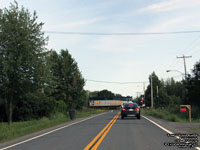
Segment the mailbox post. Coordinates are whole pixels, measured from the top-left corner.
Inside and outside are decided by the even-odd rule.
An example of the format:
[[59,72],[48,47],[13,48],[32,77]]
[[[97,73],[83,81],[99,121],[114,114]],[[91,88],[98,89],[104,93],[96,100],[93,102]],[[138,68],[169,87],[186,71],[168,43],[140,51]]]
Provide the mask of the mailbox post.
[[188,109],[189,111],[189,121],[191,124],[191,105],[180,105],[181,108],[184,107]]

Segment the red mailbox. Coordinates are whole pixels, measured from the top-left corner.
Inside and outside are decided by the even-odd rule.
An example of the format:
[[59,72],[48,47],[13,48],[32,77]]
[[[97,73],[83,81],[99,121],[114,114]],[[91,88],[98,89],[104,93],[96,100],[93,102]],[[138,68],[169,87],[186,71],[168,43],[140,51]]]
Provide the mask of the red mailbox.
[[185,108],[180,108],[180,112],[186,112],[188,110]]

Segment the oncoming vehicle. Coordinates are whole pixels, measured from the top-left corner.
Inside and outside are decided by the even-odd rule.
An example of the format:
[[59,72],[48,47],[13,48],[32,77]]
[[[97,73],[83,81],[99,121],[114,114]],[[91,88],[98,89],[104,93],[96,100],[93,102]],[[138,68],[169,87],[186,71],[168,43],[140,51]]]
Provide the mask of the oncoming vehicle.
[[123,108],[121,110],[121,119],[125,119],[123,118],[129,116],[134,116],[138,118],[136,119],[140,119],[140,109],[137,104],[138,103],[125,103]]

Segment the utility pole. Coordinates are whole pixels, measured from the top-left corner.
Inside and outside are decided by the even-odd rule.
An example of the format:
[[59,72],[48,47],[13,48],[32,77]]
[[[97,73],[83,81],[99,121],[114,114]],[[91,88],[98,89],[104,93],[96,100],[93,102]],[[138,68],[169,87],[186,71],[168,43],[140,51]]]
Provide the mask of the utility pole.
[[185,80],[186,82],[187,75],[186,64],[186,60],[184,59],[189,58],[193,57],[191,56],[184,56],[184,55],[181,57],[176,57],[179,58],[183,58],[184,62],[184,66],[185,74]]
[[156,86],[157,92],[157,99],[159,97],[158,92],[158,86]]
[[144,96],[144,106],[145,104],[145,81],[143,84]]
[[151,109],[153,109],[153,88],[152,75],[151,76]]
[[139,92],[135,92],[137,93],[137,102],[139,106],[140,101],[139,100],[139,96],[138,95],[141,93]]

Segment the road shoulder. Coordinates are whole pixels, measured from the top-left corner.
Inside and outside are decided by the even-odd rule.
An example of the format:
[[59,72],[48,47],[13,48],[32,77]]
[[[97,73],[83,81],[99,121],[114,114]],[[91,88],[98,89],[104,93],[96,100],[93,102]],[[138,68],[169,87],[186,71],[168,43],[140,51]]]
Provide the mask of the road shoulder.
[[58,129],[72,124],[72,125],[83,121],[86,120],[91,119],[89,118],[93,118],[97,116],[102,115],[106,113],[107,113],[109,112],[105,112],[103,113],[97,114],[89,116],[90,117],[77,118],[71,121],[58,125],[56,125],[56,126],[41,130],[37,132],[26,135],[15,139],[10,141],[5,142],[0,144],[0,149],[14,144],[19,143],[32,138],[36,137],[41,135],[52,131]]
[[[184,123],[176,122],[172,122],[157,118],[147,115],[142,115],[144,116],[158,124],[168,130],[174,133],[179,133],[183,134],[187,133],[191,134],[194,133],[198,133],[196,134],[200,135],[199,132],[196,132],[200,130],[200,123]],[[200,145],[200,140],[199,140],[198,145]],[[199,137],[198,135],[198,140],[199,138]]]
[[142,115],[148,118],[162,126],[174,133],[191,133],[191,129],[194,128],[198,128],[200,127],[200,123],[184,123],[176,122],[172,122],[157,118],[147,115]]

